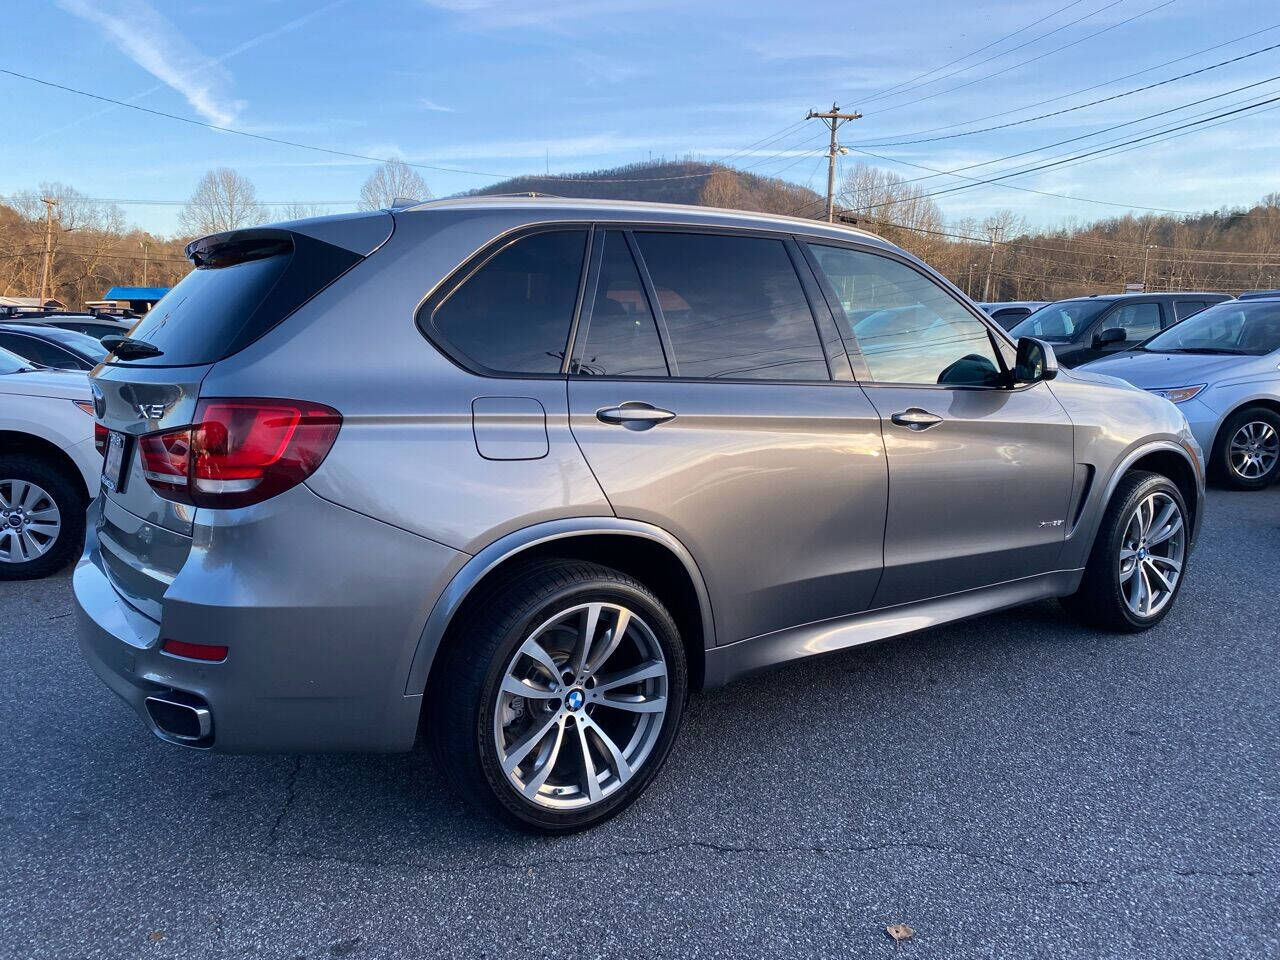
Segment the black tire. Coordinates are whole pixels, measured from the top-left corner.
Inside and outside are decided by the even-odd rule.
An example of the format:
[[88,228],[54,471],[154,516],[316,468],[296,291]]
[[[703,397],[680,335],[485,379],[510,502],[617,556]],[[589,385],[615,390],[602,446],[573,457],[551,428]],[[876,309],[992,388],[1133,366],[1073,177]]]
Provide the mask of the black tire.
[[[1084,624],[1103,630],[1132,633],[1147,630],[1159,623],[1172,609],[1186,577],[1190,538],[1190,516],[1181,493],[1174,483],[1162,475],[1135,470],[1123,477],[1113,494],[1095,538],[1094,544],[1079,588],[1074,594],[1060,598],[1059,602],[1070,615]],[[1127,526],[1139,504],[1154,493],[1165,494],[1176,503],[1181,513],[1186,548],[1183,553],[1180,571],[1170,598],[1161,608],[1149,616],[1139,616],[1126,604],[1120,577],[1120,553]]]
[[[567,833],[595,826],[622,811],[643,792],[663,764],[679,729],[688,685],[686,659],[678,628],[660,599],[640,582],[618,571],[590,562],[550,559],[527,564],[481,588],[478,596],[468,601],[460,622],[450,631],[428,688],[428,733],[435,759],[461,794],[480,809],[506,823],[525,830],[549,833]],[[525,797],[502,770],[495,741],[495,717],[504,676],[519,647],[537,627],[562,611],[587,602],[620,603],[636,613],[649,627],[665,658],[667,707],[657,737],[632,777],[593,805],[573,810],[552,810]]]
[[[78,557],[83,547],[87,505],[78,480],[48,461],[24,454],[0,455],[0,484],[11,480],[32,483],[43,489],[57,508],[61,527],[51,545],[40,556],[24,561],[11,561],[0,557],[0,580],[16,580],[42,578],[56,572]],[[8,524],[9,511],[0,506],[0,524]],[[1,547],[8,554],[15,541],[9,537]]]
[[1241,476],[1232,465],[1230,447],[1232,438],[1245,426],[1252,423],[1261,423],[1270,426],[1276,437],[1280,437],[1280,414],[1266,407],[1251,407],[1236,412],[1224,421],[1216,436],[1210,463],[1210,471],[1214,480],[1226,487],[1239,490],[1261,490],[1275,482],[1280,475],[1280,456],[1266,472],[1255,478]]

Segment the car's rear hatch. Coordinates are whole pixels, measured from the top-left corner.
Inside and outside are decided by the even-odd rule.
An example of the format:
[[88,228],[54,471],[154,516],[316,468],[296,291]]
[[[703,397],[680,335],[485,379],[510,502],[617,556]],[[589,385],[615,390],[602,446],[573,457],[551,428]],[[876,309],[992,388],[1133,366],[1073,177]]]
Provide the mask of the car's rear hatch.
[[[146,615],[159,621],[161,600],[190,553],[196,508],[160,496],[146,478],[138,451],[140,436],[187,426],[194,418],[202,381],[214,364],[257,340],[384,242],[391,233],[393,218],[383,213],[229,232],[194,241],[186,250],[195,268],[132,329],[129,344],[121,344],[92,375],[96,418],[117,437],[109,441],[97,530],[100,547],[97,560],[120,595]],[[119,477],[113,476],[110,444],[120,446]]]

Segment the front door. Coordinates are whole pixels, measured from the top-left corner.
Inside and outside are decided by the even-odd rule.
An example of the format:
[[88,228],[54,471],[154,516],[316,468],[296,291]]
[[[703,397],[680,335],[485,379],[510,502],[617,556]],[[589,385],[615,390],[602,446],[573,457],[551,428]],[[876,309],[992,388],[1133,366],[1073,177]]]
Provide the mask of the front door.
[[871,603],[880,577],[887,483],[879,416],[856,383],[832,381],[817,325],[786,241],[774,237],[707,233],[599,231],[568,385],[571,428],[616,514],[661,526],[682,541],[699,565],[711,596],[718,643],[728,643],[795,625],[862,611]]
[[[1162,321],[1161,304],[1157,301],[1122,301],[1108,310],[1096,321],[1086,337],[1084,349],[1073,357],[1074,366],[1130,349],[1159,332],[1167,324]],[[1104,343],[1103,332],[1117,329],[1123,334],[1122,338]]]
[[870,251],[815,243],[809,249],[849,343],[866,392],[881,419],[889,474],[889,496],[885,538],[885,572],[874,601],[876,608],[930,598],[1047,572],[1054,569],[1065,536],[1074,460],[1072,423],[1045,382],[1013,390],[1006,387],[1005,361],[986,325],[932,278],[908,262]]

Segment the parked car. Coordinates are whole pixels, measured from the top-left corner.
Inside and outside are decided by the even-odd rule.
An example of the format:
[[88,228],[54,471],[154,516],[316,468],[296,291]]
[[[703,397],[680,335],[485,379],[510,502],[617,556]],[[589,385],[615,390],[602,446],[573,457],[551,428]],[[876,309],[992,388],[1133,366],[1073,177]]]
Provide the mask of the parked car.
[[1058,301],[1045,306],[1011,328],[1010,333],[1015,337],[1032,336],[1051,342],[1061,366],[1073,367],[1129,348],[1214,303],[1232,299],[1224,293],[1179,293],[1099,295]]
[[108,315],[57,313],[51,313],[39,318],[25,319],[25,323],[50,326],[88,335],[100,341],[105,336],[127,335],[137,319],[116,318]]
[[1006,330],[1010,329],[1017,323],[1045,305],[1047,301],[1007,301],[1005,302],[985,302],[977,304],[981,308]]
[[1174,405],[1113,378],[1057,372],[1052,349],[1032,338],[1015,343],[942,276],[890,243],[856,229],[784,217],[667,205],[505,197],[446,201],[218,234],[188,245],[194,268],[92,375],[110,444],[84,556],[73,578],[84,654],[95,671],[164,741],[220,751],[410,750],[422,724],[446,777],[482,808],[519,825],[554,832],[588,827],[620,811],[647,787],[673,744],[688,694],[772,665],[1050,596],[1100,628],[1136,632],[1161,621],[1175,601],[1203,510],[1201,451]]
[[1085,369],[1116,376],[1172,400],[1180,407],[1201,447],[1207,452],[1211,476],[1236,489],[1258,490],[1272,484],[1280,473],[1280,293],[1270,299],[1234,300],[1215,305],[1129,351],[1088,365]]
[[80,553],[84,535],[85,513],[91,492],[97,492],[102,455],[95,447],[95,427],[89,383],[84,373],[37,368],[13,353],[0,349],[0,579],[26,579],[48,575],[63,567]]
[[0,347],[44,367],[88,371],[106,358],[107,351],[96,337],[43,323],[0,323]]
[[1264,298],[1268,299],[1280,297],[1280,289],[1274,289],[1270,290],[1255,290],[1239,293],[1236,299],[1243,300],[1247,300]]

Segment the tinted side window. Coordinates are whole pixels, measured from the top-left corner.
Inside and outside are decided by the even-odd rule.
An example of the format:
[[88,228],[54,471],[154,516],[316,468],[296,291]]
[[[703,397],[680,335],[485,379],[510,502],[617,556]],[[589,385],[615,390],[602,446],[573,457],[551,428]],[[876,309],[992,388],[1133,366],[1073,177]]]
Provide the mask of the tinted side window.
[[764,238],[684,233],[636,233],[636,238],[656,290],[674,353],[674,371],[683,377],[792,380],[828,380],[829,374],[815,323],[802,287],[783,241]]
[[1003,382],[1002,368],[986,327],[932,279],[897,261],[871,253],[821,245],[809,245],[819,267],[837,297],[844,332],[861,352],[873,381],[887,383],[993,386]]
[[616,230],[605,234],[601,265],[589,317],[579,335],[585,341],[578,353],[577,373],[600,376],[667,376],[668,372],[654,317],[637,269],[624,235]]
[[83,365],[67,351],[39,339],[19,334],[7,333],[0,333],[0,346],[13,352],[35,363],[45,366],[63,369],[80,369]]
[[438,334],[466,359],[493,372],[559,374],[577,297],[587,235],[583,230],[534,233],[507,246],[484,263],[434,310],[431,322]]
[[1177,320],[1181,320],[1194,314],[1199,312],[1208,306],[1208,302],[1196,301],[1176,301],[1174,304],[1174,312]]
[[1161,315],[1159,305],[1155,303],[1139,303],[1120,306],[1104,319],[1100,329],[1120,328],[1126,332],[1126,342],[1139,342],[1161,331]]

